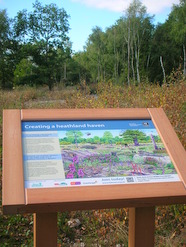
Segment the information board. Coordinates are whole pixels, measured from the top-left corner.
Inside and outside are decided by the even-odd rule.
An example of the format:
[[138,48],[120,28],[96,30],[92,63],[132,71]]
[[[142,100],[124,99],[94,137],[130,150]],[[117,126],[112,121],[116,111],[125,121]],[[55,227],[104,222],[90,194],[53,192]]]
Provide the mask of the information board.
[[25,188],[34,188],[86,186],[142,183],[171,182],[180,181],[179,177],[170,158],[154,125],[152,120],[132,120],[120,120],[58,121],[22,121],[22,128],[23,157],[24,165],[24,172]]
[[2,200],[3,212],[7,214],[28,213],[58,212],[62,210],[83,210],[122,207],[141,207],[172,204],[186,203],[186,153],[162,108],[131,108],[126,109],[41,109],[3,110],[3,163]]

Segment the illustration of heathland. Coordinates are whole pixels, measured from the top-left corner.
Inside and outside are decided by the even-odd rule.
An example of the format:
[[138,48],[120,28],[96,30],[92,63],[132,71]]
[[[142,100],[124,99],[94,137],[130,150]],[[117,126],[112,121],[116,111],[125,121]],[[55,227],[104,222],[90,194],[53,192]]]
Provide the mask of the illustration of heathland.
[[108,177],[146,175],[152,175],[175,174],[176,172],[160,138],[155,132],[149,129],[148,131],[138,130],[123,130],[118,131],[108,130],[99,131],[99,133],[95,131],[66,131],[63,137],[59,139],[60,142],[62,158],[65,171],[66,179],[79,178]]

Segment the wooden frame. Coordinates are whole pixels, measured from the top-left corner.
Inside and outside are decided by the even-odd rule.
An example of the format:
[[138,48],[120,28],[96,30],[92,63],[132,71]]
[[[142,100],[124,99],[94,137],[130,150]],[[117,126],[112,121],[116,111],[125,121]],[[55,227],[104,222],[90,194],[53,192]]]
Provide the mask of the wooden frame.
[[[40,110],[5,110],[3,117],[3,209],[5,213],[54,212],[64,210],[88,209],[99,208],[146,206],[177,203],[186,203],[186,192],[185,188],[186,182],[186,156],[185,151],[174,131],[170,123],[162,109],[86,109]],[[153,122],[172,160],[181,180],[180,182],[143,184],[123,185],[69,188],[30,189],[24,189],[22,150],[21,129],[21,121],[56,120],[88,120],[90,119],[152,119]]]
[[[19,213],[48,212],[55,212],[69,210],[98,209],[102,208],[123,207],[141,207],[170,204],[182,203],[186,203],[186,153],[163,110],[154,108],[150,109],[139,108],[141,109],[85,109],[39,110],[5,110],[3,114],[3,203],[2,201],[4,214]],[[151,119],[160,135],[169,155],[172,160],[181,180],[178,182],[154,183],[145,184],[115,185],[87,187],[59,188],[24,189],[23,165],[21,131],[21,121],[59,120],[91,120],[112,119]]]
[[[154,246],[155,210],[155,205],[175,204],[179,203],[183,204],[186,203],[186,153],[163,110],[161,109],[151,108],[153,109],[87,109],[39,110],[4,110],[3,115],[3,195],[2,199],[3,211],[5,214],[28,213],[34,213],[34,246],[44,246],[49,247],[57,246],[57,212],[62,211],[109,208],[129,207],[129,247],[147,247]],[[159,183],[137,184],[77,187],[24,189],[23,161],[21,121],[28,121],[55,120],[115,120],[119,119],[144,119],[152,120],[159,134],[170,157],[180,178],[179,182],[165,182]]]

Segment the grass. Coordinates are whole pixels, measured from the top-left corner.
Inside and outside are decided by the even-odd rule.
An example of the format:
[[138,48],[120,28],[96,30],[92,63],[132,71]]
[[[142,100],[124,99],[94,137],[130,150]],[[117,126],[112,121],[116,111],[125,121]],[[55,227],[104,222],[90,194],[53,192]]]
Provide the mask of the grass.
[[[48,108],[109,108],[136,107],[162,107],[167,115],[178,136],[184,147],[186,147],[185,137],[186,109],[185,97],[186,87],[186,80],[179,75],[177,80],[173,74],[169,79],[169,83],[160,87],[159,85],[143,83],[138,86],[133,85],[129,87],[117,85],[110,83],[101,83],[94,85],[95,95],[91,94],[91,90],[88,85],[84,91],[80,91],[74,87],[66,88],[56,88],[50,93],[47,88],[32,88],[26,87],[20,88],[10,91],[0,91],[0,143],[2,143],[2,115],[3,109]],[[83,246],[79,244],[84,242],[84,246],[118,246],[127,246],[128,224],[128,209],[111,209],[109,210],[101,210],[69,212],[59,213],[58,218],[58,240],[59,246],[72,246],[72,243],[76,242],[76,246]],[[155,222],[156,228],[156,234],[155,236],[156,246],[166,246],[170,247],[181,246],[186,242],[185,236],[186,222],[186,205],[172,205],[168,206],[156,207],[156,218]],[[0,246],[32,246],[33,230],[33,222],[32,215],[24,215],[6,216],[2,214],[2,208],[0,208]],[[79,219],[81,223],[78,227],[70,228],[69,223],[70,219]],[[0,178],[2,171],[2,145],[0,145]],[[0,180],[0,189],[1,187],[1,178]]]

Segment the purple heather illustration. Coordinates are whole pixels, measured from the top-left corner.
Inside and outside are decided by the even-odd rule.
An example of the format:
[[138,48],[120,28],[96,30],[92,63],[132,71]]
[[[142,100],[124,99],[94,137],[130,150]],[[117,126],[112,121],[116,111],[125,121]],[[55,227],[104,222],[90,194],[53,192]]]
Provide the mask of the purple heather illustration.
[[176,172],[160,138],[157,133],[153,134],[151,129],[145,131],[138,129],[140,130],[124,130],[118,131],[118,135],[114,134],[114,130],[102,130],[102,134],[97,135],[97,133],[93,130],[88,132],[86,131],[65,131],[65,137],[60,138],[61,153],[65,172],[66,179],[79,178],[110,177],[141,176],[146,175],[154,175],[175,174]]

